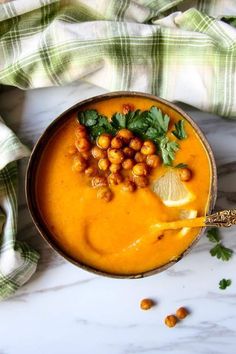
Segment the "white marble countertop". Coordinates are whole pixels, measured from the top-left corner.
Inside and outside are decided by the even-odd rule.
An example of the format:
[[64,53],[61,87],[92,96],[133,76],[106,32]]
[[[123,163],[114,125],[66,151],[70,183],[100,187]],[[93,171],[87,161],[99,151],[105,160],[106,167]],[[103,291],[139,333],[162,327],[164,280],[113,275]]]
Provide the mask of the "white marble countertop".
[[[26,161],[20,163],[19,228],[19,238],[25,240],[39,251],[41,256],[37,272],[29,282],[10,299],[0,304],[0,354],[136,354],[143,353],[148,354],[161,353],[186,354],[235,353],[236,343],[236,256],[228,262],[223,262],[209,255],[209,250],[212,246],[204,235],[190,254],[170,269],[161,274],[138,280],[125,280],[109,279],[94,275],[79,269],[65,261],[46,245],[38,234],[32,223],[26,206],[24,194],[24,174]],[[102,89],[79,83],[75,83],[67,87],[38,89],[26,92],[11,88],[0,93],[0,114],[25,143],[31,147],[47,125],[61,112],[79,100],[104,92]],[[189,107],[185,107],[206,134],[213,149],[217,162],[219,179],[217,209],[236,206],[236,121],[228,121],[216,116],[198,111]],[[181,305],[188,307],[192,314],[173,329],[169,329],[162,322],[166,315],[172,313]],[[225,245],[236,250],[236,228],[222,231]],[[157,301],[157,307],[145,312],[139,309],[139,301],[145,297],[151,297]],[[225,290],[220,290],[217,285],[223,277],[232,279],[232,285]]]

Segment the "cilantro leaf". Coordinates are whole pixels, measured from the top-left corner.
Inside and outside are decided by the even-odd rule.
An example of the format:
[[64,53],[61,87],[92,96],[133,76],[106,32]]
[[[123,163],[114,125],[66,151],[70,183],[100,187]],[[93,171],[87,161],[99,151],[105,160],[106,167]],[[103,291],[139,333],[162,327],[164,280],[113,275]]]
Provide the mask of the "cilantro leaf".
[[124,128],[126,128],[126,123],[127,119],[126,115],[116,112],[118,113],[116,113],[112,116],[111,123],[114,128],[118,130]]
[[210,254],[213,256],[215,256],[219,259],[222,259],[223,261],[227,261],[232,257],[233,251],[231,249],[227,248],[220,243],[218,243],[210,250]]
[[160,148],[164,164],[168,165],[172,165],[172,163],[175,157],[175,152],[179,149],[179,145],[175,142],[174,141],[170,141],[168,137],[164,137],[166,138],[161,139],[160,144]]
[[223,278],[219,283],[219,288],[223,290],[227,288],[227,287],[231,285],[232,281],[229,279],[227,279]]
[[149,124],[152,128],[155,128],[157,132],[157,136],[161,137],[167,133],[170,119],[168,115],[166,114],[163,115],[162,111],[156,107],[154,106],[153,106],[148,113],[147,118],[147,120]]
[[95,126],[93,125],[97,124],[99,115],[97,114],[99,113],[95,110],[85,110],[87,111],[78,112],[78,117],[79,123],[86,126],[86,127]]
[[188,166],[188,165],[184,163],[180,163],[175,166],[173,167],[178,168],[187,168]]
[[187,138],[187,136],[186,132],[184,128],[184,120],[180,120],[176,123],[175,124],[175,130],[171,132],[180,140],[184,140],[183,139]]
[[208,238],[210,242],[216,242],[214,243],[220,242],[220,238],[219,231],[217,228],[211,228],[207,230],[207,238]]
[[142,134],[147,130],[148,126],[149,126],[146,118],[148,112],[146,111],[141,112],[140,110],[135,110],[137,111],[129,112],[127,114],[127,128],[132,131],[135,132],[141,132]]

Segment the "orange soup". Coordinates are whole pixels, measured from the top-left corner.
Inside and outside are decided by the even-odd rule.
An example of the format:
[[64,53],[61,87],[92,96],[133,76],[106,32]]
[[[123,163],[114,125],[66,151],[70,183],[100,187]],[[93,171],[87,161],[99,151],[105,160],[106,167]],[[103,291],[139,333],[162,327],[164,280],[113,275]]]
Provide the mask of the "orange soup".
[[[180,230],[168,230],[154,234],[152,227],[156,222],[177,220],[183,215],[204,216],[208,209],[212,170],[208,154],[201,140],[194,129],[188,121],[184,120],[185,131],[188,137],[178,141],[179,148],[176,152],[172,167],[161,164],[150,172],[149,183],[145,188],[138,188],[133,192],[124,191],[123,183],[110,186],[114,197],[108,203],[102,199],[97,198],[97,189],[91,187],[91,180],[83,173],[77,173],[72,170],[72,157],[68,152],[69,147],[74,144],[74,132],[76,128],[76,113],[73,113],[63,126],[54,134],[48,142],[39,162],[36,185],[38,207],[43,220],[60,249],[73,259],[96,269],[112,274],[122,275],[137,274],[154,269],[178,258],[191,244],[199,233],[199,228]],[[93,104],[88,104],[83,110],[93,109],[109,118],[116,112],[122,112],[124,104],[132,105],[135,109],[148,110],[153,106],[160,108],[163,112],[169,115],[170,119],[168,134],[173,140],[177,140],[173,134],[174,124],[183,118],[177,111],[162,104],[147,98],[133,97],[115,97]],[[178,175],[184,163],[191,169],[191,180],[180,181],[189,193],[185,202],[178,203],[164,203],[161,197],[155,191],[154,184],[169,172]]]

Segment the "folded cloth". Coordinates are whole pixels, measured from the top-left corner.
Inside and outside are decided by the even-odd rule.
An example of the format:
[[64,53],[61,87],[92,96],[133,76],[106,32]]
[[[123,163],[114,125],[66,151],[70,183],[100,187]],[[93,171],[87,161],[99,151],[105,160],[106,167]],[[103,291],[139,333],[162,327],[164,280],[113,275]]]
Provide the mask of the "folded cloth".
[[4,299],[13,293],[31,277],[36,268],[38,257],[37,252],[33,251],[25,244],[16,240],[15,237],[17,229],[17,169],[16,160],[29,155],[29,150],[23,145],[20,142],[13,132],[8,128],[6,126],[0,118],[0,203],[0,231],[1,235],[0,240],[0,300]]
[[[132,90],[149,92],[172,101],[181,101],[192,105],[200,109],[216,113],[228,117],[234,117],[236,112],[235,90],[236,86],[236,0],[73,0],[34,0],[14,1],[0,0],[0,84],[12,85],[24,89],[65,84],[80,78],[109,90]],[[0,128],[0,229],[3,228],[0,238],[0,298],[5,298],[26,281],[35,270],[38,254],[15,240],[17,211],[16,192],[16,165],[13,161],[28,154],[27,150],[1,121]]]

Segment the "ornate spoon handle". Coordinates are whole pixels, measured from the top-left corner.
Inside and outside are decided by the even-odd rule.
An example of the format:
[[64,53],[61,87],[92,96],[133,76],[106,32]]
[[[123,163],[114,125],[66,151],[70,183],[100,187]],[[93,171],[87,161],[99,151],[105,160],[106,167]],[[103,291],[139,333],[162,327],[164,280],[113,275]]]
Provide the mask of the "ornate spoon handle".
[[191,219],[184,219],[175,221],[167,222],[160,222],[151,226],[152,229],[157,230],[178,229],[186,227],[190,228],[197,227],[213,226],[214,227],[229,227],[233,225],[236,225],[236,209],[232,209],[234,210],[225,210],[217,212],[213,214],[202,217],[199,217]]
[[233,210],[226,210],[220,211],[210,215],[206,216],[205,220],[205,224],[206,226],[225,227],[229,227],[233,225],[236,225],[236,209],[231,209]]

